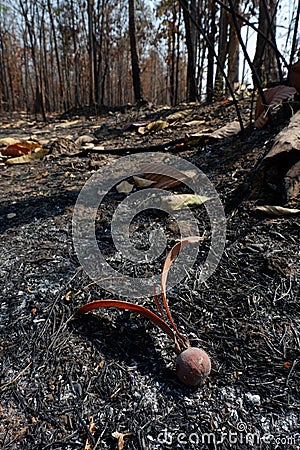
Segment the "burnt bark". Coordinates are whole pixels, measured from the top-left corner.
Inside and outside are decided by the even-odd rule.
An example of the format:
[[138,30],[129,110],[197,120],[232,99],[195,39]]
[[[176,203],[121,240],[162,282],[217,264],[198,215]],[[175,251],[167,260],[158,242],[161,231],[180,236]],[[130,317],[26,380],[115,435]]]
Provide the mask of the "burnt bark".
[[136,0],[129,0],[128,4],[129,6],[129,31],[130,43],[131,57],[132,73],[132,77],[134,93],[135,101],[137,102],[141,101],[143,97],[142,93],[142,89],[140,73],[139,59],[137,47],[136,30]]

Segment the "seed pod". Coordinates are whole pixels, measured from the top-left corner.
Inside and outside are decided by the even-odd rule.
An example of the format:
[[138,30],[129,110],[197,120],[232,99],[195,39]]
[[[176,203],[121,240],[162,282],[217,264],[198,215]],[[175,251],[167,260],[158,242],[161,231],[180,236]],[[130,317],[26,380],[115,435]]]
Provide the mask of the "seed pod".
[[211,362],[209,357],[205,351],[201,349],[194,347],[189,347],[178,355],[176,362],[176,372],[178,377],[180,381],[189,386],[196,386],[201,383],[207,378],[210,373],[211,369]]

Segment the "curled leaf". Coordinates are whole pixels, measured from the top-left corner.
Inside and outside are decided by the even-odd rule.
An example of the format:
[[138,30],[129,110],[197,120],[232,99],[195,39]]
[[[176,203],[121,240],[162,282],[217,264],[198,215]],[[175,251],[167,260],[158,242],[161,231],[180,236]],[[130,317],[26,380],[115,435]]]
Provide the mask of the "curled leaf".
[[144,178],[136,176],[133,176],[133,180],[136,186],[140,188],[146,188],[154,185],[152,184],[155,184],[155,181],[154,181]]
[[123,131],[134,131],[140,128],[141,127],[146,127],[144,126],[148,125],[149,121],[142,121],[138,122],[132,122],[128,123],[123,126]]
[[187,171],[183,172],[175,170],[169,166],[164,166],[162,167],[160,163],[150,163],[142,165],[142,169],[144,174],[143,177],[156,183],[152,185],[153,188],[162,189],[170,189],[184,183],[189,179],[194,179],[197,175],[197,173],[192,171]]
[[26,155],[31,153],[36,150],[38,150],[42,148],[40,144],[36,142],[30,141],[23,141],[21,142],[13,143],[1,151],[2,156],[7,156],[16,157]]
[[5,163],[10,165],[17,164],[25,164],[35,160],[43,158],[44,156],[48,154],[48,150],[41,148],[37,148],[36,150],[22,156],[6,159]]
[[0,141],[0,146],[3,146],[7,147],[13,144],[19,143],[19,140],[15,138],[8,137],[6,138],[1,138]]
[[239,133],[241,130],[240,122],[238,121],[231,121],[233,122],[229,122],[224,126],[216,130],[211,134],[211,138],[216,139],[224,139],[235,135]]
[[205,124],[205,121],[203,120],[191,120],[193,121],[186,122],[182,125],[191,126],[199,126]]
[[168,254],[166,258],[161,276],[161,291],[163,303],[167,316],[172,326],[176,333],[179,337],[184,345],[184,346],[188,347],[189,343],[188,339],[180,333],[174,322],[169,308],[166,294],[166,290],[167,278],[171,267],[174,261],[180,252],[182,248],[186,247],[190,243],[196,243],[201,241],[205,238],[196,236],[192,236],[181,240],[173,246],[171,250]]
[[169,123],[163,120],[157,120],[155,121],[150,123],[144,127],[140,127],[138,128],[138,132],[141,134],[145,134],[151,132],[155,132],[163,130],[165,128],[169,127]]
[[170,326],[159,316],[148,309],[142,306],[129,302],[117,300],[97,300],[86,304],[79,308],[75,314],[75,316],[79,316],[95,309],[103,307],[114,307],[120,309],[129,310],[141,314],[147,318],[160,328],[168,335],[173,338],[174,337],[174,333]]
[[172,210],[175,211],[190,207],[190,208],[194,208],[199,206],[206,202],[206,201],[211,200],[211,197],[202,196],[195,194],[176,194],[178,195],[173,195],[163,198],[162,202],[162,206],[164,209],[164,207]]
[[178,111],[174,113],[170,114],[166,117],[166,120],[169,122],[174,122],[178,120],[182,119],[188,116],[191,112],[190,110],[181,110],[183,111]]
[[264,212],[271,215],[281,217],[279,216],[298,214],[300,213],[300,209],[287,208],[279,206],[267,205],[263,205],[265,206],[259,206],[254,209],[258,211]]

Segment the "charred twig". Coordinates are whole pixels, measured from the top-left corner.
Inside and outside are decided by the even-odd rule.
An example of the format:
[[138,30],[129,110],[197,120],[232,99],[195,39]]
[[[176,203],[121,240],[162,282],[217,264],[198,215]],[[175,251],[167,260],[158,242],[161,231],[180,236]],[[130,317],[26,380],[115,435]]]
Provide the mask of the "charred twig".
[[185,137],[183,137],[161,144],[138,147],[132,147],[110,148],[96,149],[90,148],[81,150],[80,152],[74,153],[64,153],[59,156],[74,157],[86,156],[91,153],[100,154],[110,154],[121,155],[139,153],[149,151],[160,151],[167,150],[171,152],[178,152],[182,151],[186,144],[190,146]]
[[0,390],[2,390],[8,387],[16,382],[28,369],[32,364],[32,362],[30,362],[23,370],[11,380],[8,382],[1,385],[0,386]]

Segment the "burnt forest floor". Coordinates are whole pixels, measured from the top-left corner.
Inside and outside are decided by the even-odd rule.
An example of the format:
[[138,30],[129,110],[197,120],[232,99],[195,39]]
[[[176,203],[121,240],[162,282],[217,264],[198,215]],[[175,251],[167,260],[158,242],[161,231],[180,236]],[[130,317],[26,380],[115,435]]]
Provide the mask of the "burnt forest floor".
[[[0,225],[0,449],[10,450],[65,449],[117,449],[118,441],[111,433],[129,433],[124,439],[124,449],[297,449],[300,445],[300,394],[299,215],[273,217],[255,211],[256,202],[268,204],[268,199],[252,199],[247,192],[253,171],[271,146],[276,135],[289,121],[271,125],[263,130],[248,130],[244,135],[194,146],[176,146],[176,155],[199,167],[209,178],[219,195],[226,211],[227,231],[225,251],[216,270],[204,284],[199,283],[200,264],[196,263],[184,280],[169,291],[168,298],[175,322],[190,339],[192,344],[206,349],[212,361],[212,372],[204,386],[189,389],[178,381],[174,369],[175,353],[171,340],[152,324],[139,316],[113,309],[104,309],[75,320],[73,314],[79,306],[96,299],[115,297],[92,281],[80,266],[72,240],[72,214],[80,190],[92,174],[130,152],[130,148],[161,145],[164,152],[172,152],[167,143],[204,128],[214,130],[237,118],[233,105],[226,103],[209,106],[187,105],[171,109],[146,106],[93,114],[88,111],[74,111],[70,115],[51,117],[46,123],[20,113],[1,119],[0,138],[35,139],[51,151],[42,159],[19,165],[7,165],[3,157],[1,162]],[[133,240],[146,243],[154,221],[164,227],[169,246],[179,238],[175,223],[164,214],[156,214],[140,214],[136,221]],[[111,215],[125,195],[112,190],[105,199],[97,227],[97,238],[107,246]],[[142,135],[137,132],[135,123],[160,118],[183,109],[189,113],[166,129]],[[194,217],[205,227],[205,207],[193,209]],[[241,109],[245,122],[250,118],[249,101],[241,101]],[[143,298],[133,301],[154,308],[154,299]],[[205,239],[200,248],[200,258],[208,251],[210,241]],[[160,271],[163,265],[160,260],[152,269]],[[88,151],[99,148],[108,152]],[[180,186],[172,191],[184,192]]]

